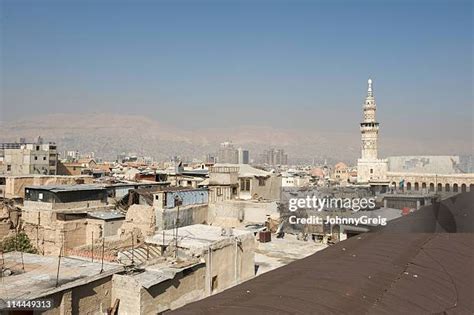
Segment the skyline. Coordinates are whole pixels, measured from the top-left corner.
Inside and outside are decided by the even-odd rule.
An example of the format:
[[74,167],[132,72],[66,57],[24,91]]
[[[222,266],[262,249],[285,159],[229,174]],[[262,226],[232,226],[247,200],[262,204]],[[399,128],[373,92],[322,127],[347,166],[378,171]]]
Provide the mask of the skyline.
[[305,129],[309,131],[357,132],[368,76],[374,80],[374,93],[378,104],[377,120],[381,122],[381,136],[415,138],[421,141],[434,137],[444,141],[455,138],[472,144],[472,3],[468,1],[419,1],[412,3],[393,1],[382,4],[371,1],[328,1],[270,2],[233,2],[225,4],[207,1],[191,2],[121,2],[117,3],[80,1],[64,3],[44,1],[40,3],[2,1],[2,88],[0,121],[7,122],[45,114],[94,112],[144,115],[154,120],[188,130],[250,125],[266,126],[279,129]]

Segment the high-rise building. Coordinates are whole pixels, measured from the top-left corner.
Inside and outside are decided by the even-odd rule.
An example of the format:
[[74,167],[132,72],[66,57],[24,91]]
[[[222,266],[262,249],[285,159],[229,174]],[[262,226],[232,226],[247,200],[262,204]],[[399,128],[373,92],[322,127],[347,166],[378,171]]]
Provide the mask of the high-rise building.
[[283,149],[277,149],[271,148],[273,149],[265,150],[262,156],[262,162],[269,165],[287,165],[288,163],[288,157],[285,153]]
[[236,164],[239,162],[238,151],[231,142],[222,142],[220,146],[218,153],[218,162],[221,163],[227,163]]
[[239,148],[238,151],[238,164],[249,164],[249,151],[241,148]]
[[357,179],[359,183],[367,183],[372,182],[385,181],[388,167],[387,159],[378,159],[378,142],[379,124],[376,120],[376,104],[373,92],[372,81],[369,77],[368,82],[368,88],[367,95],[363,107],[363,121],[360,125],[361,137],[361,157],[358,161],[358,175]]

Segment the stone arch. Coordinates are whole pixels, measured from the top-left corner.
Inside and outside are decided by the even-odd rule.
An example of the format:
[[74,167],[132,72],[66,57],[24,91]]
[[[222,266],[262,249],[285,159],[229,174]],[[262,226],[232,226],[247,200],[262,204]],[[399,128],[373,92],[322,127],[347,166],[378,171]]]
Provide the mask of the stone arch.
[[448,183],[446,183],[445,186],[445,190],[446,192],[450,192],[451,190],[450,184]]
[[429,187],[429,191],[433,192],[435,190],[435,186],[434,183],[430,183]]
[[419,191],[419,184],[420,183],[416,182],[414,184],[414,189],[415,191]]
[[395,181],[391,183],[392,187],[396,187],[397,185]]
[[407,182],[406,186],[406,190],[409,191],[411,190],[411,182]]
[[423,189],[421,190],[426,190],[427,186],[427,183],[425,182],[423,182],[421,188]]
[[442,189],[442,184],[440,183],[438,183],[437,186],[437,191],[440,192],[444,189]]
[[466,184],[464,182],[461,186],[461,192],[466,192],[467,190]]
[[474,184],[470,184],[469,187],[469,191],[474,191]]
[[453,185],[453,192],[458,192],[458,185],[459,184],[455,183]]

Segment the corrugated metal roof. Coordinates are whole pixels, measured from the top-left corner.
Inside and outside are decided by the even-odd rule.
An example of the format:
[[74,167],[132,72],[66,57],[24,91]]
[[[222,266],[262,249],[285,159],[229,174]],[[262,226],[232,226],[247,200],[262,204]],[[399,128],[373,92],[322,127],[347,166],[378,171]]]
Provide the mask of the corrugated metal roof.
[[32,186],[28,186],[24,188],[26,189],[47,190],[56,193],[60,192],[75,191],[82,191],[101,190],[105,190],[105,187],[99,185],[85,184],[80,184],[76,185],[54,185]]

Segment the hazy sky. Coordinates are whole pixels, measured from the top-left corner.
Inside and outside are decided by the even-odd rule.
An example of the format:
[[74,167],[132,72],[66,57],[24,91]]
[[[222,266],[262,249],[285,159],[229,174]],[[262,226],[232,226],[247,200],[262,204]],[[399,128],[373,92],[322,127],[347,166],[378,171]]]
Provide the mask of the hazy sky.
[[0,120],[8,121],[44,113],[103,112],[142,114],[157,120],[190,128],[203,126],[220,127],[234,124],[247,125],[260,124],[282,128],[307,128],[313,130],[354,130],[362,117],[362,103],[365,96],[367,77],[372,75],[378,107],[378,119],[388,135],[416,133],[419,137],[444,136],[471,137],[473,116],[472,79],[473,10],[471,1],[208,1],[2,1],[1,14],[1,68],[2,90]]

